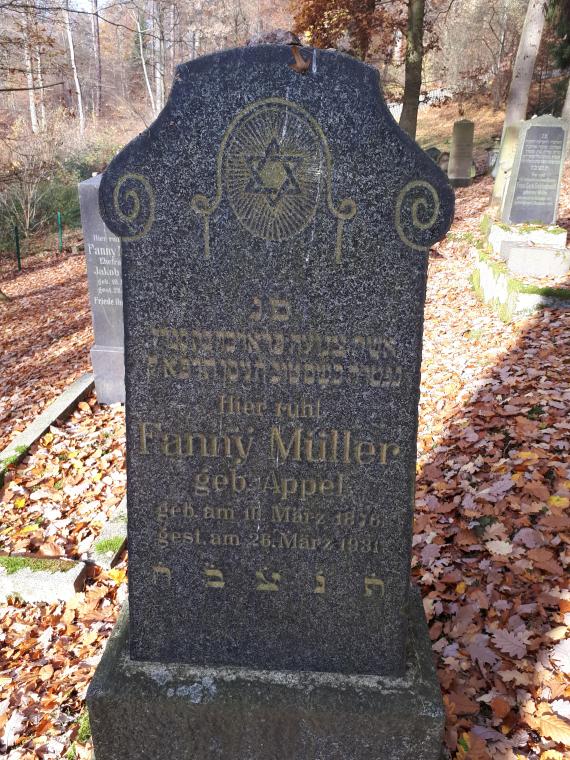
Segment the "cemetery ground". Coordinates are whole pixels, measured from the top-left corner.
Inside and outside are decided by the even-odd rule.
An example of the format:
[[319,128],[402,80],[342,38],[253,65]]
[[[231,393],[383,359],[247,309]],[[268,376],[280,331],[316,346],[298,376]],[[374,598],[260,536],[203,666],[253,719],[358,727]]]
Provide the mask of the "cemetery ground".
[[[565,759],[570,751],[570,592],[567,587],[570,559],[569,382],[570,312],[547,311],[507,324],[476,299],[469,279],[473,266],[472,249],[491,186],[487,178],[458,193],[456,220],[449,237],[431,252],[426,315],[419,436],[413,575],[421,589],[447,714],[445,744],[447,757],[459,760],[514,758]],[[0,751],[14,760],[90,757],[89,729],[82,699],[126,594],[127,556],[110,572],[91,565],[84,590],[61,604],[27,604],[14,597],[0,608],[3,632],[0,671]],[[93,395],[81,403],[66,421],[52,427],[8,473],[1,496],[0,551],[75,559],[84,558],[125,491],[124,422],[122,406],[100,407]],[[2,289],[12,300],[0,305],[2,370],[0,449],[67,385],[89,369],[89,348],[92,341],[84,258],[67,250],[59,257],[50,252],[26,261],[22,274],[2,277]],[[570,227],[570,178],[566,175],[560,217]]]

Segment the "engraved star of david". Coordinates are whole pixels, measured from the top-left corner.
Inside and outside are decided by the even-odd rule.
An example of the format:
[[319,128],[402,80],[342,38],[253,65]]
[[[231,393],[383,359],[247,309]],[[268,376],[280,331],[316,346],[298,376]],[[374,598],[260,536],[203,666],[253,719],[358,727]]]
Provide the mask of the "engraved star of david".
[[297,180],[294,175],[294,171],[302,162],[302,157],[282,154],[280,146],[274,137],[267,147],[263,155],[250,155],[245,158],[251,176],[245,188],[245,192],[264,195],[272,208],[276,208],[281,199],[286,196],[297,195],[301,193],[301,189]]

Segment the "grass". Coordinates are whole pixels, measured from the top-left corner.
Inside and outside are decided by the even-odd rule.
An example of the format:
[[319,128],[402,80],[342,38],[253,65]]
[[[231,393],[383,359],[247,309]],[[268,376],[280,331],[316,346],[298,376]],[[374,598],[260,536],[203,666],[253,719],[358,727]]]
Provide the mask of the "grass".
[[[87,710],[84,710],[81,714],[78,723],[77,743],[83,744],[91,738],[91,731],[89,717]],[[76,742],[73,743],[65,755],[65,760],[77,760],[78,755],[77,754]]]
[[34,572],[50,572],[52,573],[69,570],[73,563],[67,560],[50,560],[46,559],[12,556],[0,557],[0,567],[4,568],[8,575],[12,575],[24,569],[30,569]]
[[89,717],[87,710],[84,710],[81,715],[79,719],[79,728],[78,732],[77,739],[80,743],[84,743],[91,738],[91,733]]
[[28,451],[28,447],[24,446],[16,446],[14,454],[0,461],[0,489],[4,483],[5,474],[7,470],[10,466],[18,463]]
[[125,539],[121,536],[103,539],[97,542],[94,546],[95,552],[101,554],[105,554],[109,552],[115,553],[121,548],[123,544]]

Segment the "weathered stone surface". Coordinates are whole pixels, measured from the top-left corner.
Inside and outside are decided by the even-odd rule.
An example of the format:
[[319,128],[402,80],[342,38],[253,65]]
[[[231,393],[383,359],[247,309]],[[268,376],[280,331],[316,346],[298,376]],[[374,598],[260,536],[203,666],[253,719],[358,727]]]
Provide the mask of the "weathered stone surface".
[[105,226],[99,211],[98,197],[101,175],[79,183],[79,192],[82,224],[87,268],[89,292],[95,342],[91,352],[98,402],[107,404],[125,401],[124,378],[124,347],[122,301],[121,256],[120,239]]
[[119,562],[126,546],[127,542],[127,519],[126,496],[119,504],[112,514],[110,518],[104,525],[101,532],[88,553],[88,561],[95,564],[104,569],[111,569]]
[[108,645],[87,696],[97,760],[281,760],[439,760],[444,718],[442,698],[432,662],[432,654],[421,601],[416,590],[411,596],[410,623],[405,675],[401,678],[344,675],[327,673],[259,671],[242,668],[202,668],[186,665],[133,661],[128,652],[126,615],[119,623]]
[[171,98],[155,123],[112,161],[101,182],[100,203],[105,223],[122,239],[126,350],[129,547],[131,652],[133,659],[348,673],[400,674],[404,669],[423,312],[429,246],[444,235],[452,220],[453,193],[440,169],[396,126],[381,97],[377,70],[335,52],[300,49],[310,68],[304,76],[293,71],[291,47],[266,45],[212,55],[179,67]]
[[521,127],[516,155],[509,181],[502,217],[506,223],[541,223],[547,225],[555,224],[557,220],[561,181],[566,151],[568,127],[565,121],[551,116],[543,116],[523,123]]
[[527,245],[512,242],[503,244],[502,251],[509,270],[515,274],[539,277],[549,276],[561,276],[570,271],[570,250],[552,247]]
[[510,243],[518,243],[522,245],[531,245],[546,246],[564,250],[567,242],[567,233],[565,229],[558,227],[529,226],[519,225],[492,224],[488,238],[488,244],[497,255],[505,258],[503,249]]
[[473,152],[475,125],[472,121],[464,119],[454,123],[448,173],[449,181],[453,187],[465,187],[471,185],[473,178]]
[[[0,557],[0,600],[4,601],[10,596],[19,596],[23,601],[32,603],[43,602],[52,604],[61,601],[68,601],[77,592],[83,590],[86,574],[86,568],[83,562],[64,561],[59,559],[27,557]],[[23,566],[16,570],[5,567],[6,560],[14,562],[19,561]]]

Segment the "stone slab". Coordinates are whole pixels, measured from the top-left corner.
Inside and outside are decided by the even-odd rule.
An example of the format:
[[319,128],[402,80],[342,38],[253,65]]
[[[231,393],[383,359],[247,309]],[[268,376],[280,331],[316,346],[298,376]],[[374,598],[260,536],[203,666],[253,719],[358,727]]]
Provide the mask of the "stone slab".
[[100,206],[106,225],[122,239],[126,354],[129,569],[131,652],[135,659],[268,668],[398,674],[404,669],[423,317],[429,248],[450,228],[454,196],[444,174],[394,122],[381,96],[378,70],[333,51],[298,49],[310,64],[304,76],[294,71],[290,46],[262,45],[210,55],[179,67],[168,103],[155,123],[114,158],[101,181]]
[[550,116],[543,116],[522,123],[517,150],[506,193],[502,217],[505,222],[514,224],[529,223],[555,224],[558,216],[558,205],[567,144],[568,126],[564,120]]
[[[35,603],[39,602],[54,603],[71,599],[75,593],[82,590],[84,586],[86,573],[86,565],[82,562],[64,561],[57,559],[25,557],[21,559],[28,565],[10,574],[0,563],[0,599],[4,601],[11,596],[17,596],[26,602]],[[47,565],[51,565],[53,569],[45,569]],[[67,569],[61,568],[64,563]],[[18,559],[17,556],[10,559]]]
[[561,249],[565,249],[567,242],[567,231],[562,228],[554,226],[551,227],[547,226],[541,227],[518,225],[507,225],[500,223],[493,223],[490,228],[488,238],[488,243],[496,255],[500,255],[504,258],[502,249],[505,244],[510,243],[517,243],[551,247]]
[[[120,560],[122,554],[126,548],[127,540],[127,519],[126,496],[119,504],[117,508],[113,513],[111,518],[106,522],[100,534],[94,543],[88,555],[87,561],[96,564],[100,567],[107,570],[113,568]],[[107,548],[110,544],[112,548]]]
[[108,644],[87,695],[96,760],[292,760],[431,760],[439,760],[445,716],[440,689],[432,662],[433,657],[420,596],[416,590],[411,596],[410,623],[405,675],[401,678],[326,673],[258,671],[242,668],[211,668],[135,661],[129,656],[127,619],[123,614]]
[[507,270],[502,271],[483,254],[475,249],[471,249],[475,263],[475,268],[473,284],[478,297],[497,311],[503,321],[509,322],[513,319],[532,314],[543,308],[557,309],[570,310],[570,297],[568,289],[542,289],[537,288],[535,292],[525,292],[525,284]]
[[90,352],[94,374],[97,399],[100,404],[125,403],[125,397],[124,348],[102,347],[95,345]]
[[570,250],[551,247],[526,245],[519,243],[503,243],[501,251],[509,270],[515,274],[539,277],[565,275],[570,269]]
[[37,417],[0,453],[0,486],[5,469],[2,463],[8,460],[11,464],[15,464],[23,458],[32,444],[36,442],[58,419],[65,419],[75,409],[76,405],[90,393],[94,385],[94,379],[92,373],[86,373],[70,385]]
[[110,231],[104,223],[100,215],[98,199],[101,174],[79,183],[79,195],[90,300],[95,344],[91,352],[98,403],[107,404],[125,401],[124,376],[124,353],[121,246],[119,238]]

